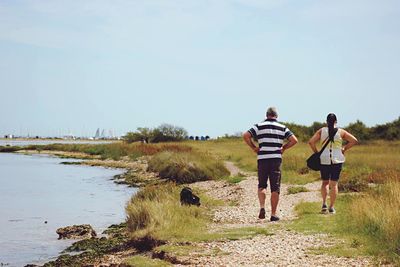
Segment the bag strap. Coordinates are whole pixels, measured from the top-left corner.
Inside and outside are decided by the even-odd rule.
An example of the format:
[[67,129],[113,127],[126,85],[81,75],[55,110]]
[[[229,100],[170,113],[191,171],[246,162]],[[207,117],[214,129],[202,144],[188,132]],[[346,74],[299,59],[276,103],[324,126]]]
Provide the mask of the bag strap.
[[[324,143],[325,141],[325,143],[321,149],[318,153],[321,154],[322,154],[322,153],[329,143],[333,141],[331,140],[329,140],[329,134],[328,136],[325,140]],[[338,128],[335,128],[334,130],[334,134],[335,136],[338,130]]]

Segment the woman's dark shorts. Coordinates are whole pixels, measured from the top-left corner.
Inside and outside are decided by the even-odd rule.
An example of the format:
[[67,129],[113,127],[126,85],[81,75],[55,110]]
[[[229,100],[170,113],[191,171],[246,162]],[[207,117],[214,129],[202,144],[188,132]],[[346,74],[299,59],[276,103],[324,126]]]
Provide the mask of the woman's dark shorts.
[[280,193],[281,173],[280,167],[282,162],[282,159],[278,158],[273,158],[275,159],[268,159],[258,160],[258,188],[267,188],[267,182],[269,178],[270,182],[271,192],[275,192]]
[[339,179],[342,168],[342,163],[338,164],[326,165],[321,165],[320,174],[321,172],[321,179],[327,181],[325,180],[338,181]]

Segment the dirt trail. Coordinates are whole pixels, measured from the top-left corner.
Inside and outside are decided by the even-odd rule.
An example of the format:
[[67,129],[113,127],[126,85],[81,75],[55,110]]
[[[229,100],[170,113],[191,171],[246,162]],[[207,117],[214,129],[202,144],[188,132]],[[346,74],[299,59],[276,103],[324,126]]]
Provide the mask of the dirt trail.
[[[319,188],[319,181],[305,185],[310,192],[287,195],[288,185],[283,184],[281,188],[281,199],[279,205],[279,214],[281,221],[273,224],[267,220],[259,220],[258,216],[257,179],[254,173],[247,173],[240,171],[233,163],[227,162],[227,168],[236,176],[239,172],[246,175],[246,179],[236,185],[229,185],[220,181],[209,181],[196,183],[195,187],[205,190],[210,196],[227,201],[237,201],[238,205],[220,207],[215,211],[214,224],[210,226],[211,230],[250,226],[264,226],[268,229],[279,223],[283,227],[275,227],[279,230],[271,229],[272,236],[265,236],[259,235],[251,239],[218,242],[200,243],[202,248],[208,253],[190,255],[187,259],[193,266],[368,266],[372,264],[369,258],[347,258],[324,255],[317,255],[308,253],[308,249],[324,246],[332,246],[340,242],[322,234],[307,235],[285,229],[284,223],[297,218],[293,207],[301,202],[320,201]],[[266,206],[267,215],[270,214],[270,205]],[[219,251],[216,256],[212,251]]]

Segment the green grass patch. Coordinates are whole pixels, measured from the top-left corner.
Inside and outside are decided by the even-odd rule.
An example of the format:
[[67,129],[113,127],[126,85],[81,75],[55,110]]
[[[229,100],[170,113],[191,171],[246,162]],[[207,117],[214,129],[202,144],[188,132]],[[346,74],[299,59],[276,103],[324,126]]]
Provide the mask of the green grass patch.
[[[387,242],[386,236],[382,234],[375,235],[380,232],[382,228],[373,234],[377,227],[370,228],[372,224],[368,223],[368,218],[364,215],[354,213],[354,203],[358,203],[361,195],[347,195],[341,194],[338,198],[335,207],[338,213],[334,214],[320,214],[321,203],[300,203],[296,208],[299,218],[288,225],[289,229],[311,234],[316,233],[326,233],[331,238],[340,239],[340,244],[330,247],[321,247],[312,249],[312,253],[323,254],[328,254],[346,257],[352,257],[362,255],[367,255],[374,256],[377,262],[388,262],[399,264],[399,255],[392,243]],[[368,205],[369,208],[364,207],[364,212],[374,211],[379,213],[376,208],[372,208]],[[368,203],[369,205],[375,201],[371,199]],[[380,217],[381,221],[385,222],[384,217]],[[393,236],[390,236],[391,240],[393,240]]]
[[[338,245],[333,247],[319,247],[311,250],[311,252],[318,254],[327,254],[346,257],[350,256],[365,255],[371,255],[368,251],[373,244],[368,242],[366,238],[358,233],[357,233],[355,224],[349,224],[351,218],[349,213],[350,203],[353,197],[344,195],[341,195],[338,199],[335,205],[337,212],[336,214],[321,214],[321,203],[317,202],[303,202],[296,206],[296,211],[298,214],[299,218],[287,226],[293,230],[303,232],[308,234],[325,233],[330,236],[327,238],[341,239],[342,242]],[[359,245],[354,246],[355,242]]]
[[213,238],[213,239],[218,240],[225,240],[223,239],[230,240],[234,240],[249,239],[257,235],[263,235],[267,236],[272,235],[265,227],[244,227],[240,228],[234,228],[225,230],[221,232],[217,232]]
[[194,251],[196,251],[200,249],[201,248],[194,246],[196,245],[192,245],[172,244],[167,244],[158,247],[153,250],[156,252],[161,252],[163,251],[167,253],[178,257],[181,256],[187,256]]
[[124,261],[124,265],[125,264],[129,266],[140,267],[163,267],[174,266],[170,263],[159,259],[154,259],[147,257],[139,255],[131,257]]
[[247,178],[243,175],[239,174],[235,176],[228,176],[223,179],[227,181],[227,182],[231,184],[235,184],[239,183]]
[[306,187],[302,186],[290,186],[289,188],[288,186],[287,193],[290,194],[295,194],[303,192],[309,192],[309,191]]
[[282,183],[300,185],[304,185],[318,180],[319,178],[319,173],[315,172],[310,173],[301,175],[294,171],[287,171],[283,170],[282,173]]

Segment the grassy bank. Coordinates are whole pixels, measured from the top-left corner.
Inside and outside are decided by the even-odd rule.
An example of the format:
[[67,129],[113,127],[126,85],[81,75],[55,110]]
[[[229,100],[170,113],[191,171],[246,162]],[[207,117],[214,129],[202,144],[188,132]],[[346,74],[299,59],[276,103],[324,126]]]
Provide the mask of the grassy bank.
[[[220,205],[225,204],[218,200],[211,199],[201,192],[194,192],[201,197],[201,207],[180,205],[180,198],[179,194],[182,187],[170,182],[161,185],[155,186],[148,186],[144,188],[131,199],[126,208],[128,229],[132,240],[145,240],[162,245],[147,248],[146,251],[153,251],[152,255],[161,255],[169,261],[173,263],[177,256],[185,255],[197,249],[196,244],[199,242],[221,240],[235,240],[249,238],[259,234],[266,235],[271,234],[263,227],[247,227],[209,232],[207,227],[212,221],[212,215],[211,210]],[[152,266],[152,264],[165,264],[165,262],[155,261],[145,253],[138,256],[134,256],[125,262],[134,266]]]
[[190,152],[193,148],[180,143],[170,143],[148,144],[137,143],[129,144],[121,142],[114,142],[116,143],[104,144],[61,144],[39,145],[31,145],[22,148],[26,150],[46,151],[56,151],[73,152],[82,153],[94,156],[100,156],[101,159],[109,159],[118,160],[124,157],[127,157],[133,160],[141,156],[152,155],[165,151],[176,152]]
[[200,153],[196,151],[188,152],[179,152],[181,153],[166,151],[156,154],[149,162],[149,170],[155,172],[159,173],[160,177],[169,179],[178,183],[190,183],[194,182],[214,179],[218,179],[229,176],[229,172],[225,167],[222,161],[215,159],[212,155]]

